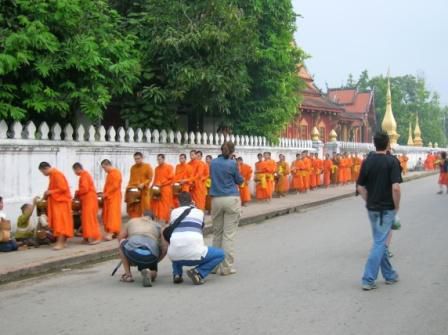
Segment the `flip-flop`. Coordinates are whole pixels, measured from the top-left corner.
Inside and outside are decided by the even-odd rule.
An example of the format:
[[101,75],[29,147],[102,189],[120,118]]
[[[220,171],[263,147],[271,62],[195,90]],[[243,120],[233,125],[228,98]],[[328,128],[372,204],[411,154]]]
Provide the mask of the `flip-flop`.
[[134,280],[132,276],[131,275],[123,274],[120,279],[121,283],[122,282],[130,283],[135,281]]

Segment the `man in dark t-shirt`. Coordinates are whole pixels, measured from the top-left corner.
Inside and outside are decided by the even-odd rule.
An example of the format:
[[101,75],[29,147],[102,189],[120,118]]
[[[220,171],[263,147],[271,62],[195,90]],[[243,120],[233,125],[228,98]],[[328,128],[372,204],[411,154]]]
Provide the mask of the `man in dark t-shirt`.
[[373,245],[366,264],[364,274],[362,278],[362,286],[363,290],[370,290],[376,288],[375,282],[380,269],[387,284],[395,284],[398,280],[398,275],[392,266],[389,260],[386,242],[400,205],[400,184],[402,180],[399,161],[391,155],[386,154],[389,147],[389,138],[386,132],[378,132],[374,138],[374,143],[376,148],[376,152],[369,155],[367,159],[363,162],[357,184],[357,189],[359,193],[365,201],[368,214],[372,229],[373,239]]

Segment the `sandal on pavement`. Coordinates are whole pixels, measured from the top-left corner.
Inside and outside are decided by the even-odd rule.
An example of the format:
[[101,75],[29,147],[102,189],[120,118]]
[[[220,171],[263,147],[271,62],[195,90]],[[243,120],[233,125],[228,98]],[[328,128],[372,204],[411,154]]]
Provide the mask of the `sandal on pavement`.
[[133,275],[129,275],[125,273],[121,276],[120,281],[123,282],[129,283],[134,282],[134,280],[132,276]]

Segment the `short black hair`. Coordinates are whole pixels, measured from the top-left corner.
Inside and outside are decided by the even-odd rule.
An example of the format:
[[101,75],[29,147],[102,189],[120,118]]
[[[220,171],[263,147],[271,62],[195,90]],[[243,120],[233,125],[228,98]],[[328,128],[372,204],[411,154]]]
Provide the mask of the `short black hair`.
[[441,153],[441,157],[442,159],[446,159],[447,155],[448,154],[444,151],[442,152]]
[[258,157],[262,157],[264,155],[262,153],[258,153],[257,156]]
[[47,162],[41,162],[38,167],[39,171],[40,170],[47,168],[51,168],[51,165]]
[[186,159],[186,154],[183,154],[183,153],[178,156],[181,157],[182,157]]
[[101,162],[101,166],[106,165],[112,165],[111,161],[108,159],[103,159]]
[[237,160],[238,161],[243,161],[243,158],[242,157],[238,157]]
[[26,203],[24,204],[20,207],[20,208],[22,212],[26,209],[26,207],[30,206],[30,204]]
[[83,169],[83,165],[82,167],[81,163],[77,162],[73,164],[72,168],[75,169]]
[[300,157],[300,155],[302,154],[298,153],[296,154],[296,158],[299,157]]
[[208,158],[213,159],[212,155],[207,155],[206,158]]
[[191,153],[195,153],[196,155],[196,150],[191,150],[190,153],[191,155]]
[[201,156],[202,158],[203,154],[202,151],[197,150],[196,153],[196,154]]
[[192,204],[192,198],[190,193],[188,192],[180,192],[178,195],[179,204],[182,206],[188,206]]
[[375,133],[374,138],[374,144],[377,151],[382,151],[386,150],[389,144],[389,137],[387,133],[383,131],[379,131]]
[[143,154],[140,152],[135,152],[133,156],[135,156],[133,157],[139,156],[143,158]]
[[165,159],[165,155],[163,154],[159,154],[158,153],[157,158],[160,158]]
[[0,202],[4,201],[3,200],[3,197],[1,195],[0,197]]

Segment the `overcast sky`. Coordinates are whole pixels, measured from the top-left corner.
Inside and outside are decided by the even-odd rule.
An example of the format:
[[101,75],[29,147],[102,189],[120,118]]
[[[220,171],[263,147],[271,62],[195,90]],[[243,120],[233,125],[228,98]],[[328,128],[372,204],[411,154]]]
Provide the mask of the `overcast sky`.
[[295,11],[303,16],[297,20],[298,28],[295,41],[312,56],[306,63],[309,70],[319,87],[325,90],[325,82],[331,87],[338,87],[346,80],[349,73],[353,74],[356,80],[363,70],[367,69],[370,76],[385,74],[390,65],[391,75],[416,74],[423,74],[430,89],[438,92],[443,103],[448,105],[448,0],[337,0],[293,0]]

